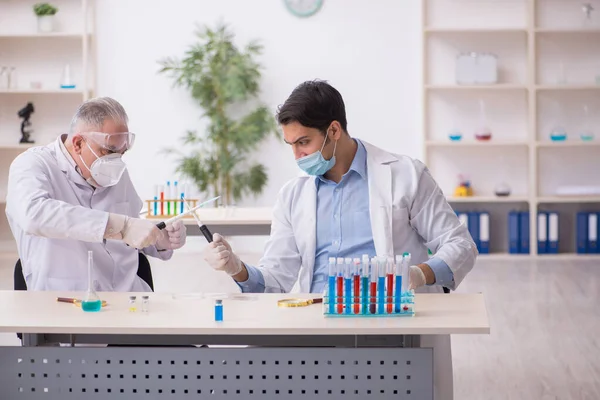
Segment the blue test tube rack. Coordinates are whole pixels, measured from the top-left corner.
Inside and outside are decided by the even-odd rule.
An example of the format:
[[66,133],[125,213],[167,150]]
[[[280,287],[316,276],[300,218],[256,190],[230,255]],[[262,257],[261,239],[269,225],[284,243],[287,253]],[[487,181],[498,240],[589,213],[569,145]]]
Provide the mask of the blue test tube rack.
[[[385,268],[385,261],[374,259],[370,267],[375,279],[368,279],[369,266],[367,259],[363,258],[362,269],[363,279],[360,279],[360,287],[355,287],[350,279],[343,279],[344,288],[340,291],[332,279],[325,292],[323,302],[323,313],[325,317],[363,318],[368,317],[398,317],[415,315],[414,291],[402,287],[401,265],[394,265],[393,258],[388,272],[393,272],[395,279],[384,279],[385,273],[379,273],[381,268]],[[378,283],[374,293],[371,286],[374,282]],[[402,263],[402,258],[398,257],[396,263]],[[411,261],[405,259],[404,266]],[[336,259],[331,259],[332,263]],[[387,287],[391,283],[392,287]]]

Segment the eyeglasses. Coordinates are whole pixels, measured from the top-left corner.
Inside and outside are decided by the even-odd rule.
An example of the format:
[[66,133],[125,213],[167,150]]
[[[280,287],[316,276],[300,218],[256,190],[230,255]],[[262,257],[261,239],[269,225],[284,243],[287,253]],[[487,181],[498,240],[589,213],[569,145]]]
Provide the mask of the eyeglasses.
[[99,132],[80,132],[79,134],[86,139],[90,140],[105,149],[111,152],[122,152],[125,150],[129,150],[132,148],[135,141],[135,134],[130,132],[116,133],[111,133],[111,134]]

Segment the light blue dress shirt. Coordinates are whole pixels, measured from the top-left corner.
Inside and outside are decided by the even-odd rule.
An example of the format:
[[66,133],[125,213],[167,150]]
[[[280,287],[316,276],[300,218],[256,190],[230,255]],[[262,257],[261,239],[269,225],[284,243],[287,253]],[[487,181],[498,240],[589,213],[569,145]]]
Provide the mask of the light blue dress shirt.
[[[367,154],[364,145],[357,139],[357,151],[349,170],[337,184],[321,176],[315,177],[315,183],[317,187],[316,224],[316,250],[313,277],[311,288],[311,293],[322,293],[326,285],[328,276],[328,257],[361,258],[363,254],[367,254],[370,258],[376,255],[372,234],[369,210],[369,197],[367,167]],[[246,281],[238,283],[243,292],[264,292],[265,287],[263,274],[255,267],[245,264],[248,271],[249,277]],[[437,285],[449,285],[453,280],[453,273],[443,260],[434,257],[425,262],[433,269]]]

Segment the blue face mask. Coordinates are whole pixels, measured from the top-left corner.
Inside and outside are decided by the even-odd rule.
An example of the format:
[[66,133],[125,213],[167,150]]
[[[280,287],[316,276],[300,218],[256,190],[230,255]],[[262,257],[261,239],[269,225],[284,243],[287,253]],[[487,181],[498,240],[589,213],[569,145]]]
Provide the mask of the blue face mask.
[[325,160],[322,154],[322,151],[325,145],[327,137],[325,137],[321,150],[315,152],[309,155],[300,158],[296,160],[298,167],[308,174],[314,176],[319,176],[324,174],[328,171],[334,166],[336,161],[335,156],[335,152],[337,144],[337,140],[334,144],[334,150],[331,159]]

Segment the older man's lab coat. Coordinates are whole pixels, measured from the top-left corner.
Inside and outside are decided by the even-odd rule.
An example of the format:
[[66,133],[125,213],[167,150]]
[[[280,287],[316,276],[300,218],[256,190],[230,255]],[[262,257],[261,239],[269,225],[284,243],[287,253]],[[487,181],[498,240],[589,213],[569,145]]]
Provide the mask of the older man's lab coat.
[[[414,265],[428,260],[427,248],[432,249],[436,256],[445,261],[454,274],[453,290],[473,267],[477,254],[477,249],[465,225],[461,224],[452,208],[424,165],[420,162],[405,156],[394,155],[363,141],[367,152],[367,170],[368,176],[371,226],[377,255],[389,257],[409,251]],[[270,237],[258,267],[263,274],[266,292],[290,292],[295,285],[302,292],[310,292],[315,258],[316,234],[316,187],[313,177],[306,176],[295,179],[282,188],[275,207]],[[449,335],[426,335],[421,337],[421,347],[434,347],[435,400],[452,399],[453,395],[451,349]],[[418,292],[443,292],[441,286],[428,286],[419,288]]]
[[[6,213],[11,230],[16,240],[28,290],[79,291],[88,290],[88,251],[93,251],[94,267],[94,286],[97,291],[150,291],[148,285],[137,276],[138,260],[138,250],[127,246],[123,241],[103,240],[109,213],[114,213],[138,217],[143,204],[136,192],[126,170],[117,186],[93,189],[77,171],[75,163],[62,144],[64,135],[49,145],[31,148],[17,157],[11,165],[9,173]],[[164,259],[171,258],[172,250],[158,252],[155,246],[144,248],[144,253]]]

